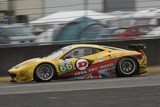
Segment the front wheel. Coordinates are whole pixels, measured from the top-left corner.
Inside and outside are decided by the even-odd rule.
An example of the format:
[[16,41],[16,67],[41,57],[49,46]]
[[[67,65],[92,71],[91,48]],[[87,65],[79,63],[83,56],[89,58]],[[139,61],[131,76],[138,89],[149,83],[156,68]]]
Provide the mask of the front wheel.
[[127,58],[123,58],[118,62],[117,67],[117,76],[120,77],[127,77],[132,76],[136,74],[137,74],[138,70],[138,64],[136,60],[132,58],[126,57]]
[[50,64],[42,64],[38,66],[35,70],[35,75],[34,76],[36,81],[39,82],[44,82],[51,81],[51,80],[55,74],[55,70],[53,66]]

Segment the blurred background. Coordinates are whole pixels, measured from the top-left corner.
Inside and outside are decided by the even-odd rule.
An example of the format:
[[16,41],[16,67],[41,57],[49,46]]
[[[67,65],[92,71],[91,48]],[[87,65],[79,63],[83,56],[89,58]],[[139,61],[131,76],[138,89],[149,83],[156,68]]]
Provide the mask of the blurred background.
[[29,58],[35,57],[44,56],[49,53],[54,51],[61,47],[69,44],[80,43],[92,43],[97,44],[108,45],[125,48],[128,44],[135,43],[143,43],[147,44],[148,48],[146,52],[149,61],[149,65],[160,65],[160,60],[156,59],[156,57],[160,57],[160,50],[158,49],[160,37],[160,8],[160,0],[62,0],[64,1],[56,0],[0,0],[0,55],[1,59],[0,64],[0,71],[6,71],[10,67],[16,64]]
[[0,0],[0,44],[9,44],[13,45],[17,44],[46,43],[57,41],[61,42],[64,41],[75,41],[107,39],[126,39],[124,38],[132,39],[137,38],[141,39],[146,38],[152,38],[159,37],[160,35],[159,27],[160,23],[160,10],[159,8],[160,4],[160,0],[120,0],[122,1],[116,0],[65,0],[62,2],[58,0]]

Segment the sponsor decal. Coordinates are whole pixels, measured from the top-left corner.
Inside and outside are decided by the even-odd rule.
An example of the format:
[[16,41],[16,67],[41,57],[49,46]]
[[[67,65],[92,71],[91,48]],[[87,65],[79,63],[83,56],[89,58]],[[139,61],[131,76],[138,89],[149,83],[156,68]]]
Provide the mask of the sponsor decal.
[[28,75],[28,72],[26,71],[20,71],[20,76],[24,76]]
[[100,66],[100,70],[108,68],[113,66],[115,64],[112,63],[111,63],[104,65]]
[[[19,79],[19,81],[26,81],[30,79],[30,78],[27,71],[20,71],[20,77],[18,77]],[[17,79],[17,81],[18,81],[18,80]]]
[[101,70],[112,67],[115,65],[113,63],[109,63],[107,64],[106,64],[98,66],[93,66],[89,68],[86,70],[80,71],[75,73],[75,76],[83,75],[89,73],[90,73]]
[[81,71],[86,70],[88,67],[89,66],[89,62],[85,59],[78,59],[76,62],[76,68]]
[[[61,77],[77,77],[75,78],[82,76],[84,77],[86,75],[92,74],[96,72],[99,73],[100,70],[104,70],[104,68],[106,72],[109,72],[111,71],[107,69],[114,69],[115,66],[118,60],[119,59],[114,60],[116,59],[107,60],[100,62],[92,64],[94,62],[93,60],[83,59],[78,59],[75,64],[75,65],[77,69],[75,69],[69,72],[65,72],[65,73],[58,75]],[[97,75],[101,75],[99,74],[94,74]],[[96,77],[92,75],[94,78]],[[86,63],[87,62],[89,63]]]
[[81,72],[76,72],[75,75],[76,76],[87,74],[87,71],[79,71]]

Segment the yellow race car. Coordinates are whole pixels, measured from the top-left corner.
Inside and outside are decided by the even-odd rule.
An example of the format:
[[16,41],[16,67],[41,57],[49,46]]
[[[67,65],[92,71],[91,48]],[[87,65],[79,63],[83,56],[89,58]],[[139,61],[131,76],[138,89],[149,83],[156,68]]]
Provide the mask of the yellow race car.
[[45,57],[41,58],[34,58],[23,62],[13,67],[8,71],[11,77],[11,81],[22,82],[27,82],[32,81],[43,82],[50,81],[56,79],[74,79],[72,78],[81,79],[97,78],[118,77],[126,77],[136,75],[143,73],[147,72],[146,71],[147,60],[142,48],[146,47],[145,46],[140,44],[136,45],[130,45],[128,50],[112,47],[99,45],[87,44],[76,44],[72,45],[66,46],[56,51]]

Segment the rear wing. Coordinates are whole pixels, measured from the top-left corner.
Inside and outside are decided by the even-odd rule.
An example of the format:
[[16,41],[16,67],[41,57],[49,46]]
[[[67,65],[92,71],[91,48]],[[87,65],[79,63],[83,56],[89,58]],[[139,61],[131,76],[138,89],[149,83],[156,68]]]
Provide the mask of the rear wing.
[[129,51],[130,50],[141,51],[147,48],[146,44],[131,44],[129,45],[128,46]]

